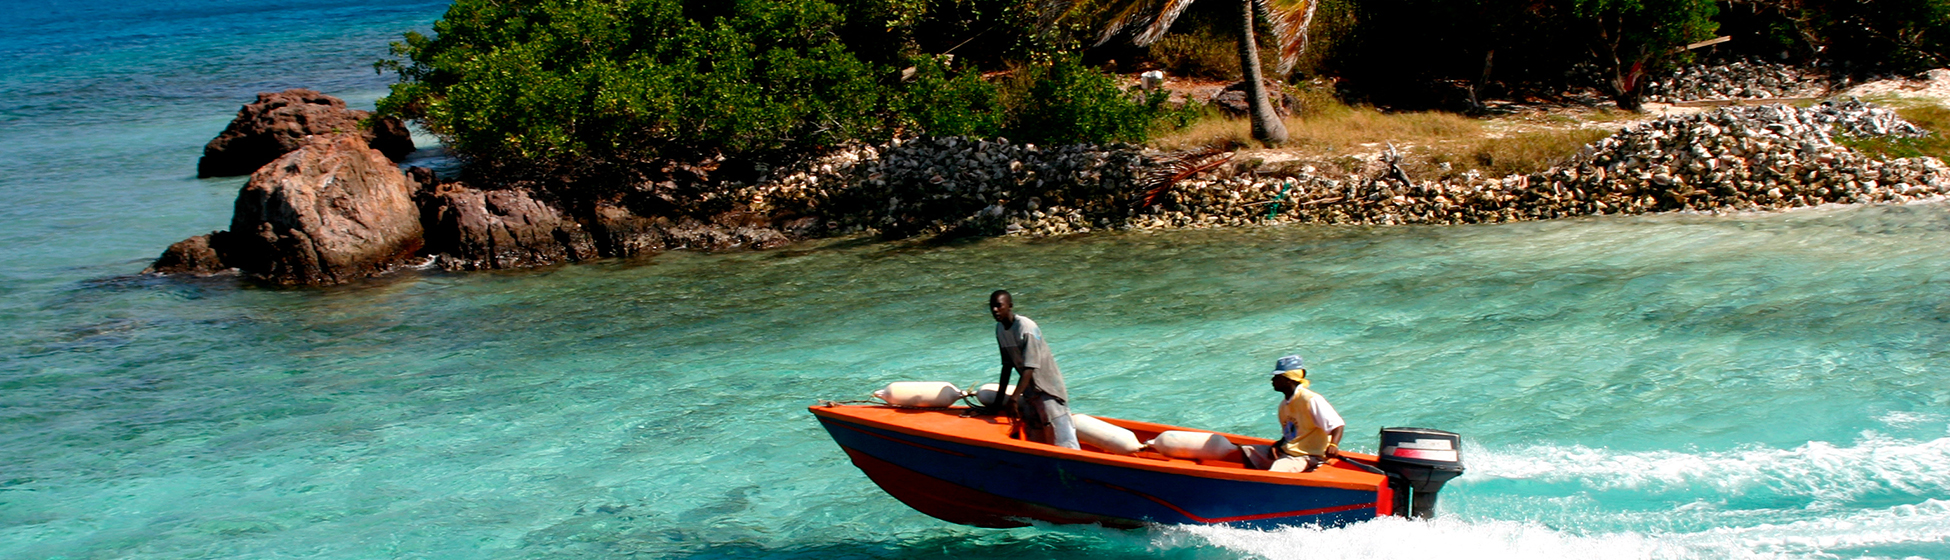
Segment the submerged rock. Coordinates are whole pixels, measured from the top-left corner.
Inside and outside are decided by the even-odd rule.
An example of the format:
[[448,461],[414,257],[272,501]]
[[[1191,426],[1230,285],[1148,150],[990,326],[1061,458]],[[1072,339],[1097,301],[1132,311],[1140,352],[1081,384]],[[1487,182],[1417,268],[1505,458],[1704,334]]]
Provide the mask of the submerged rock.
[[372,115],[367,111],[348,109],[343,100],[309,89],[290,89],[285,91],[260,93],[255,102],[243,106],[227,128],[207,144],[198,165],[198,177],[247,175],[283,155],[299,148],[307,136],[355,133],[361,135],[367,143],[393,161],[398,161],[415,149],[408,130],[398,119],[387,117],[374,120],[369,128],[360,124]]
[[228,232],[216,231],[209,234],[195,236],[173,244],[155,261],[142,272],[146,274],[206,276],[236,270],[224,262],[223,253],[218,247],[226,247],[225,242],[229,241]]

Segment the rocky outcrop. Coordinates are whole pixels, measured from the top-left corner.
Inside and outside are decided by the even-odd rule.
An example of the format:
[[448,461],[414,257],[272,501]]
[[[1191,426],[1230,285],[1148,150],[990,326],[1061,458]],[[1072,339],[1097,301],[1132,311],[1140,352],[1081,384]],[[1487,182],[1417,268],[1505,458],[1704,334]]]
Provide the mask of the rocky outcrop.
[[237,238],[226,262],[269,281],[282,284],[337,284],[364,277],[411,258],[423,245],[423,229],[407,178],[392,161],[354,135],[321,136],[255,172],[238,196],[230,230]]
[[409,133],[400,120],[389,117],[374,119],[369,128],[360,124],[372,115],[366,111],[348,109],[343,100],[308,89],[292,89],[281,92],[258,94],[257,100],[242,107],[235,118],[225,130],[207,144],[198,165],[198,177],[247,175],[283,155],[299,148],[307,136],[352,133],[360,134],[369,146],[378,150],[394,161],[398,161],[415,149]]
[[413,186],[397,166],[355,134],[311,137],[302,147],[259,169],[238,193],[230,231],[194,237],[174,245],[148,269],[152,272],[206,274],[233,267],[266,282],[291,285],[324,285],[344,283],[373,274],[413,258],[424,244],[420,213],[412,199]]
[[767,217],[745,211],[724,212],[707,219],[646,215],[614,201],[593,202],[580,214],[564,210],[525,189],[478,190],[459,183],[441,184],[424,199],[428,243],[425,250],[441,268],[451,270],[482,270],[523,268],[602,258],[632,258],[672,250],[723,250],[741,248],[763,249],[777,247],[807,236],[807,231],[775,227]]
[[598,255],[593,238],[578,222],[523,190],[477,190],[460,183],[439,184],[429,196],[426,208],[427,251],[435,255],[435,264],[450,270],[478,270],[520,268],[591,259]]
[[1057,207],[1094,208],[1092,220],[1111,212],[1123,218],[1123,206],[1147,161],[1137,145],[1070,145],[1046,147],[1000,139],[990,140],[943,137],[899,141],[880,148],[863,146],[834,155],[806,170],[749,189],[734,196],[750,200],[755,213],[822,216],[840,231],[872,230],[898,236],[950,232],[973,234],[1004,233],[1019,218],[1040,217]]

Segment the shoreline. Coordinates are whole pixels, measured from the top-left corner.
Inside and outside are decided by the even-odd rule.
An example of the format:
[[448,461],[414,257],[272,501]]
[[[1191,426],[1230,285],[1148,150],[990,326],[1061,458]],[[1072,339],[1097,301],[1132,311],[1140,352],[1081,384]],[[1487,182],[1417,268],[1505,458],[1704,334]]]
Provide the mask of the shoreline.
[[[1950,195],[1950,167],[1932,157],[1876,159],[1835,142],[1844,135],[1919,136],[1926,133],[1885,110],[1852,100],[1801,109],[1785,105],[1735,107],[1665,116],[1635,125],[1588,146],[1570,162],[1542,172],[1496,178],[1466,176],[1460,180],[1413,180],[1385,154],[1361,172],[1334,178],[1309,167],[1282,177],[1216,166],[1234,154],[1144,154],[1147,167],[1136,180],[1154,182],[1149,192],[1103,197],[1101,185],[1089,183],[1105,161],[1135,147],[1111,147],[1090,153],[1058,156],[1053,167],[1074,170],[1073,186],[1048,198],[1022,192],[1029,182],[1041,186],[1047,177],[1023,167],[1052,167],[1047,161],[1024,162],[1042,152],[997,141],[918,139],[880,149],[863,148],[814,163],[819,172],[793,174],[775,183],[744,189],[756,207],[813,211],[833,203],[850,184],[896,181],[906,188],[887,192],[891,207],[919,199],[906,207],[846,216],[837,233],[882,232],[891,215],[929,214],[924,233],[1048,236],[1104,230],[1224,227],[1269,223],[1370,224],[1374,225],[1497,223],[1582,216],[1690,211],[1770,211],[1835,203],[1901,203]],[[944,174],[933,162],[966,162],[963,167]],[[1218,168],[1169,177],[1173,168]]]
[[[592,196],[530,188],[477,188],[413,166],[350,194],[335,191],[332,168],[301,168],[290,162],[374,170],[385,157],[357,142],[305,140],[306,147],[260,169],[245,189],[271,200],[325,200],[351,195],[342,215],[314,207],[256,210],[264,215],[233,219],[253,235],[216,232],[173,245],[145,272],[205,276],[239,271],[249,278],[285,285],[332,285],[419,263],[449,270],[518,269],[683,250],[771,249],[814,239],[867,235],[877,238],[1048,237],[1108,231],[1195,229],[1288,224],[1453,225],[1672,212],[1767,212],[1832,204],[1904,203],[1950,197],[1950,167],[1932,157],[1877,159],[1836,141],[1844,137],[1921,137],[1930,133],[1881,108],[1848,98],[1801,109],[1791,105],[1738,106],[1665,115],[1631,125],[1586,146],[1569,161],[1541,172],[1492,178],[1470,172],[1446,179],[1416,180],[1400,167],[1403,156],[1392,147],[1357,171],[1338,176],[1288,162],[1262,174],[1266,157],[1234,162],[1239,152],[1164,153],[1132,145],[1035,146],[998,139],[923,137],[844,149],[793,168],[772,171],[752,185],[713,182],[706,166],[683,178]],[[370,223],[379,216],[402,225],[368,234],[386,236],[383,246],[360,235],[334,240],[315,224]]]

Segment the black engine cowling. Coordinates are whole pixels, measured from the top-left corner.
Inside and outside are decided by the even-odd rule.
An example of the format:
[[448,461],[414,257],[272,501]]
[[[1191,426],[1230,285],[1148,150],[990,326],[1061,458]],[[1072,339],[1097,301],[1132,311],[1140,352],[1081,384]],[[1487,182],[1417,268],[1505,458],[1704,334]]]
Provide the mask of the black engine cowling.
[[1401,515],[1424,519],[1432,517],[1440,489],[1448,481],[1462,474],[1464,469],[1460,454],[1461,438],[1458,434],[1439,430],[1397,427],[1381,429],[1378,468],[1388,473],[1395,498],[1394,511]]

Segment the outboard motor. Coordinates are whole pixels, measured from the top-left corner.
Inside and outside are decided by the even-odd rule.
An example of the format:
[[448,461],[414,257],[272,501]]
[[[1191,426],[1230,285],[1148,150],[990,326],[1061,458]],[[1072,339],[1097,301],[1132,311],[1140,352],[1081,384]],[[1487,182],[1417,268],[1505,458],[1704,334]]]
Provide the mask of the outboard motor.
[[1445,431],[1417,428],[1383,428],[1380,432],[1380,446],[1378,468],[1388,473],[1395,500],[1394,511],[1399,515],[1423,519],[1432,517],[1440,489],[1448,481],[1462,474],[1464,469],[1460,456],[1460,435]]

